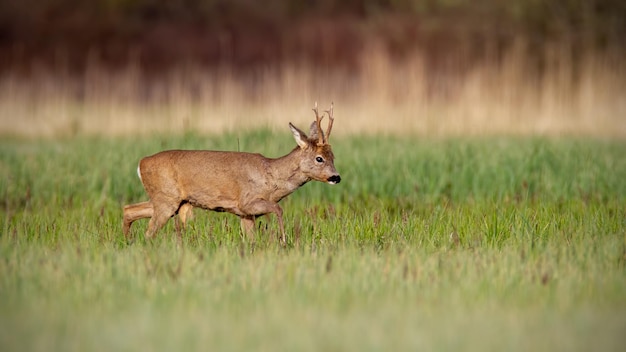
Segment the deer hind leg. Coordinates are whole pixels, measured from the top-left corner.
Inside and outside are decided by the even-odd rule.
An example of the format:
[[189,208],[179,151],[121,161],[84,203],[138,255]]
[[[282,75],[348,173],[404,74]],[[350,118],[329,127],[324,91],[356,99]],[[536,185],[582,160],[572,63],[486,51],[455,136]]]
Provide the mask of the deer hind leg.
[[181,232],[185,230],[187,221],[193,218],[193,206],[188,203],[183,203],[178,210],[178,217],[175,221],[177,234],[180,239],[181,236]]
[[154,210],[150,202],[143,202],[125,206],[123,210],[123,233],[128,240],[131,226],[134,221],[144,218],[149,218],[153,216]]
[[154,209],[153,214],[148,225],[148,228],[144,236],[148,239],[154,237],[154,236],[176,212],[178,205],[173,205],[169,203],[157,203],[153,201],[152,203]]
[[187,221],[192,219],[193,217],[193,207],[191,204],[187,203],[183,203],[178,210],[178,214],[183,226],[184,227]]

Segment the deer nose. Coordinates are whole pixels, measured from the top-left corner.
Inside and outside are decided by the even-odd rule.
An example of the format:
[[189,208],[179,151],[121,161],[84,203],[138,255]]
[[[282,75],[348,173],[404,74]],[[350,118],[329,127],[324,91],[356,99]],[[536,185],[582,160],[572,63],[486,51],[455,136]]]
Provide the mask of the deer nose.
[[335,184],[340,183],[341,179],[340,175],[334,175],[330,177],[329,177],[327,181],[331,184]]

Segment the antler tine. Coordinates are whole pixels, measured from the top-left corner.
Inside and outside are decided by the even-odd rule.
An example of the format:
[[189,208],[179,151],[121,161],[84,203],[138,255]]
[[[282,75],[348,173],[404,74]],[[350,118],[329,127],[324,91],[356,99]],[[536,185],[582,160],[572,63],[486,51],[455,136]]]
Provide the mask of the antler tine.
[[329,123],[326,132],[325,136],[326,140],[325,142],[327,143],[331,132],[334,120],[333,116],[333,112],[334,104],[332,101],[331,104],[330,109],[325,111],[328,114],[329,118]]
[[322,114],[322,117],[319,116],[318,107],[317,101],[316,100],[313,110],[315,114],[316,118],[316,122],[319,133],[318,134],[318,142],[319,144],[323,144],[325,139],[324,134],[321,127],[321,122],[324,116]]

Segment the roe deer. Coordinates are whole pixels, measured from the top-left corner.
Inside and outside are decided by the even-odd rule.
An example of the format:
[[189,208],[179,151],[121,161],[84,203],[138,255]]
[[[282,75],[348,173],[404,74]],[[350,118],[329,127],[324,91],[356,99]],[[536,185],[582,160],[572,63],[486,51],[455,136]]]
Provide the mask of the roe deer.
[[151,218],[145,236],[151,239],[170,217],[178,214],[184,227],[193,207],[222,212],[229,212],[240,217],[242,231],[253,240],[255,218],[273,212],[278,219],[281,235],[281,243],[286,243],[284,224],[282,215],[283,211],[278,202],[309,181],[315,180],[332,184],[340,183],[341,179],[334,165],[334,156],[328,140],[333,124],[333,104],[327,112],[329,120],[326,132],[322,132],[321,123],[324,113],[320,118],[316,102],[313,111],[316,119],[310,126],[309,137],[289,122],[289,126],[297,145],[288,155],[274,159],[253,153],[197,150],[173,150],[165,151],[143,158],[139,163],[137,172],[150,200],[145,202],[125,206],[123,210],[123,232],[128,240],[132,222],[144,218]]

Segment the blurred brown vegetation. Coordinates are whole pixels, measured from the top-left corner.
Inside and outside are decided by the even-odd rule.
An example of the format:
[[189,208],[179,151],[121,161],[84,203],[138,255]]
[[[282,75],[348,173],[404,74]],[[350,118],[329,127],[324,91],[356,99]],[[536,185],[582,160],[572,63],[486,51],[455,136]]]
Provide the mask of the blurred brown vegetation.
[[2,0],[0,4],[0,69],[25,73],[44,68],[62,68],[74,73],[81,73],[94,59],[103,67],[114,69],[126,66],[131,62],[149,74],[161,73],[184,64],[205,67],[227,66],[241,70],[282,66],[286,63],[336,69],[351,69],[358,65],[361,56],[368,55],[373,46],[378,50],[384,50],[394,60],[402,60],[418,51],[428,67],[436,68],[459,65],[454,60],[462,61],[464,66],[487,59],[497,59],[522,37],[531,53],[540,58],[547,44],[567,42],[573,52],[594,50],[621,56],[626,46],[626,2],[619,0],[478,0],[327,0],[309,1],[287,0],[43,0]]
[[0,135],[50,136],[83,134],[125,134],[184,131],[217,132],[255,126],[284,126],[294,116],[302,116],[314,101],[336,100],[336,114],[344,116],[337,133],[399,133],[456,135],[496,133],[568,135],[596,135],[626,137],[626,34],[626,0],[329,0],[307,1],[281,0],[26,0],[14,1],[0,0]]

